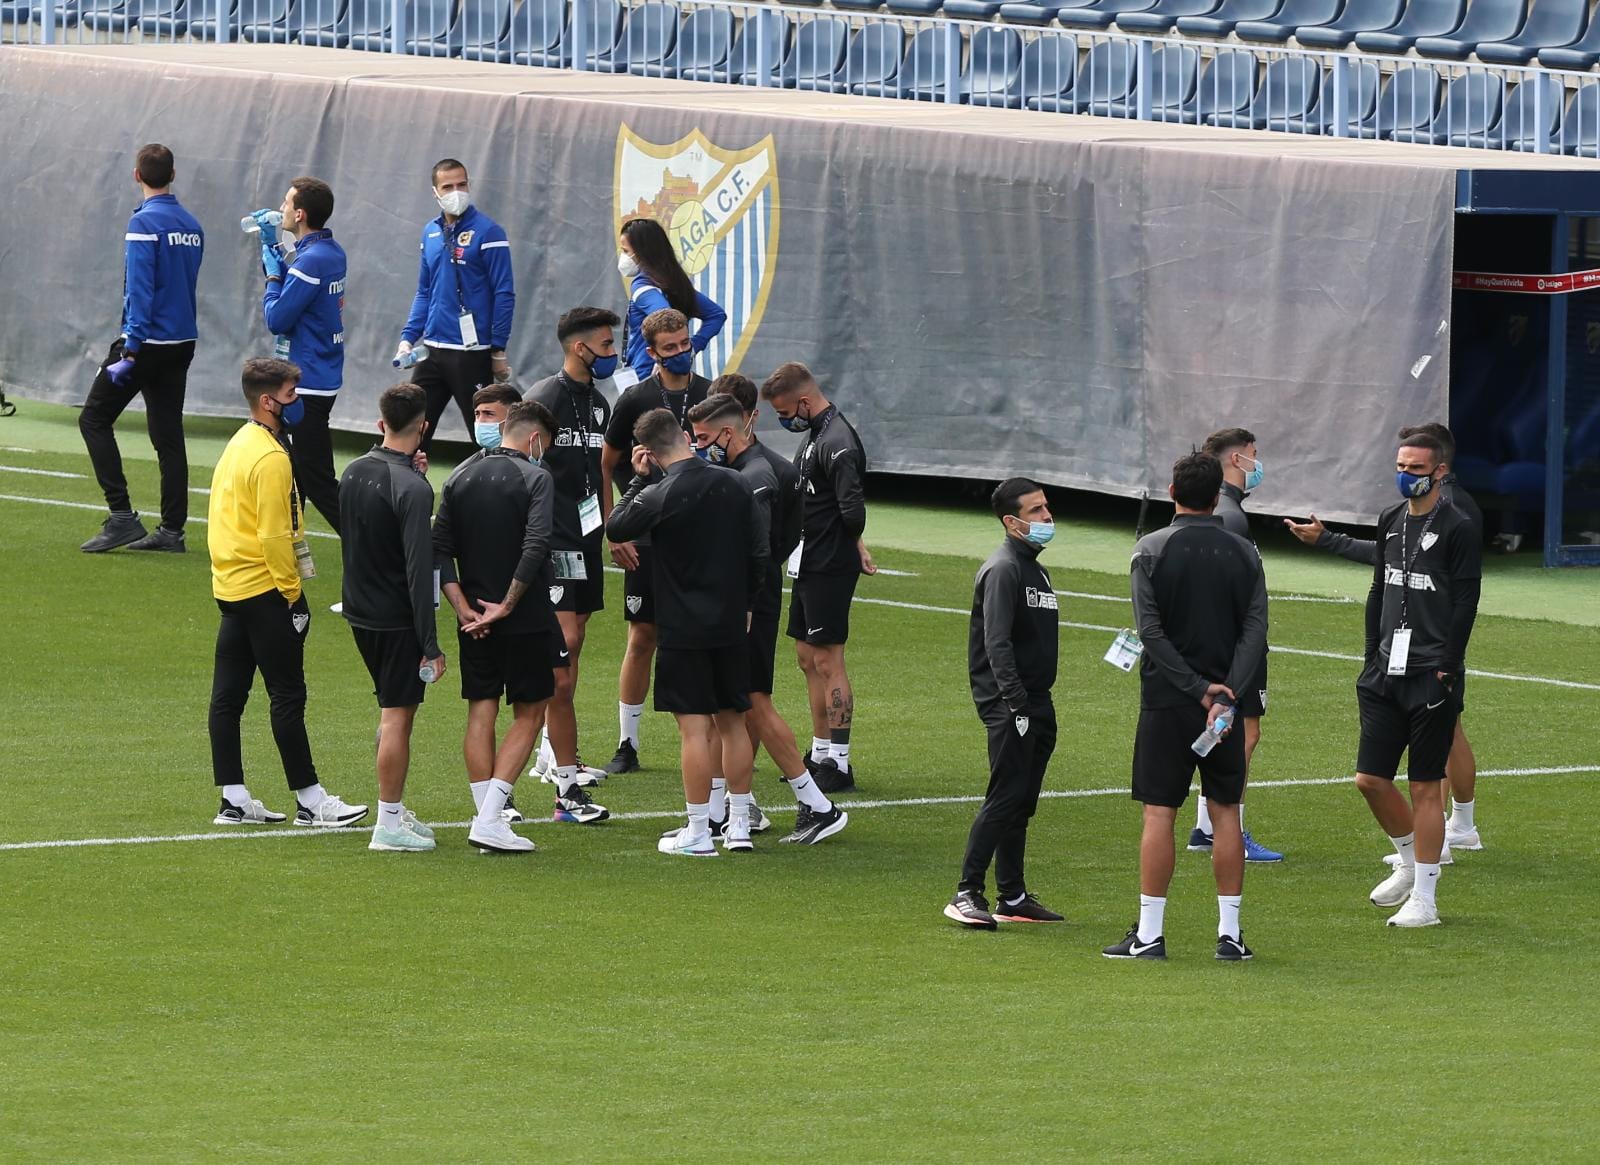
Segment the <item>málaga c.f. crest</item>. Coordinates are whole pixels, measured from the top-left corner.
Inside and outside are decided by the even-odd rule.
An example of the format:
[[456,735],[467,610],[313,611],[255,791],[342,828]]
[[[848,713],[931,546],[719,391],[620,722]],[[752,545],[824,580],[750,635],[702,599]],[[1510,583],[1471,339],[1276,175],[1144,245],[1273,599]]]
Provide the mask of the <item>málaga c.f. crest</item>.
[[771,135],[745,150],[729,150],[716,146],[697,130],[665,146],[644,140],[624,124],[619,131],[616,151],[615,212],[617,229],[629,218],[653,217],[665,227],[681,263],[699,291],[724,307],[729,321],[707,350],[696,370],[709,377],[736,370],[763,317],[777,260],[780,210],[775,144]]

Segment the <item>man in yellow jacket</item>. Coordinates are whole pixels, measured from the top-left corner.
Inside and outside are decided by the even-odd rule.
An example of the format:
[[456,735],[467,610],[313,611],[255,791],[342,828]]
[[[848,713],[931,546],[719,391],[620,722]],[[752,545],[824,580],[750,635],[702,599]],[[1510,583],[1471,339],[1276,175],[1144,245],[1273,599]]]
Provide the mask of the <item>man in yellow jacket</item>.
[[311,619],[301,580],[316,575],[304,528],[302,500],[293,475],[285,434],[304,413],[296,392],[300,369],[284,360],[253,358],[244,362],[241,385],[251,418],[230,440],[215,470],[209,504],[208,537],[214,596],[221,612],[208,723],[215,781],[222,801],[214,822],[219,825],[268,824],[287,820],[250,796],[243,772],[240,724],[256,670],[260,671],[270,699],[272,732],[297,808],[294,825],[315,828],[336,828],[355,824],[369,813],[366,805],[348,805],[321,788],[305,730],[304,645]]

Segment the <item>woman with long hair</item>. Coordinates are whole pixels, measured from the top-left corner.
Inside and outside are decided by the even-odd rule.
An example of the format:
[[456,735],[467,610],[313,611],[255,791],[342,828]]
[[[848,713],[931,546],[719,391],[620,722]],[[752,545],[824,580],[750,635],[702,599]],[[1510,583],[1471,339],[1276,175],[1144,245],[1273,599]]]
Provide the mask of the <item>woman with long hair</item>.
[[618,268],[630,288],[624,340],[624,361],[643,379],[653,374],[654,364],[642,332],[642,320],[657,310],[674,307],[688,318],[701,322],[690,338],[696,356],[722,331],[727,315],[717,303],[697,291],[681,265],[665,230],[656,220],[636,218],[625,222],[620,230]]

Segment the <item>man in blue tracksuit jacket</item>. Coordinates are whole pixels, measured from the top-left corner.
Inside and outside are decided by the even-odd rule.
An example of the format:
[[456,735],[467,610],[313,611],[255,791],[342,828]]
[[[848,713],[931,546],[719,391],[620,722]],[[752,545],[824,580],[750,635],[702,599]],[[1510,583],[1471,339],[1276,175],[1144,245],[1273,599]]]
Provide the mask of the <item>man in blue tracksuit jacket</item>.
[[325,226],[334,208],[334,195],[327,184],[311,176],[293,180],[282,204],[283,230],[293,235],[295,252],[290,264],[275,241],[264,234],[262,260],[266,281],[263,297],[263,313],[268,329],[288,345],[282,357],[299,366],[302,378],[297,388],[304,412],[296,423],[286,411],[294,473],[298,486],[336,533],[339,529],[338,487],[328,421],[342,383],[345,345],[343,310],[347,269],[345,252]]
[[473,206],[466,167],[456,159],[442,159],[432,168],[433,192],[442,214],[423,227],[417,292],[397,350],[397,359],[410,352],[419,340],[427,346],[427,359],[415,365],[412,381],[425,389],[428,427],[421,451],[426,452],[448,402],[454,398],[469,436],[474,432],[473,393],[490,382],[509,382],[512,374],[506,357],[515,303],[510,246],[504,229]]
[[[172,152],[164,145],[150,144],[139,149],[133,176],[143,196],[126,229],[122,334],[112,343],[81,412],[79,427],[110,513],[98,535],[81,545],[85,552],[102,552],[129,545],[131,549],[183,552],[187,505],[187,462],[182,417],[188,369],[193,357],[197,336],[195,287],[203,253],[203,232],[199,222],[182,207],[170,192],[175,170]],[[137,395],[145,398],[148,434],[158,457],[161,485],[161,525],[149,534],[131,504],[114,427],[116,420]]]

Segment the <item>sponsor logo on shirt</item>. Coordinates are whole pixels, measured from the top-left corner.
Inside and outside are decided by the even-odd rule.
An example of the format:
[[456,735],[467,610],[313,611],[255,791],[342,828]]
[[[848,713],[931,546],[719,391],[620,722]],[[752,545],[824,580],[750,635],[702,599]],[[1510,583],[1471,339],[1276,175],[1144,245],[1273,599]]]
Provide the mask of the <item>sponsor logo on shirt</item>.
[[1058,610],[1058,598],[1052,591],[1041,591],[1032,586],[1025,588],[1026,605],[1031,608],[1039,608],[1053,610]]
[[187,246],[198,247],[202,246],[202,237],[198,232],[167,232],[166,240],[169,246]]
[[1413,572],[1408,576],[1398,568],[1393,566],[1387,566],[1385,572],[1385,580],[1387,585],[1396,586],[1405,586],[1414,590],[1434,592],[1438,589],[1429,574],[1418,572]]
[[[582,446],[582,435],[576,429],[564,428],[557,433],[554,445],[558,447]],[[596,449],[600,448],[604,442],[604,433],[590,432],[588,436],[588,447]]]

